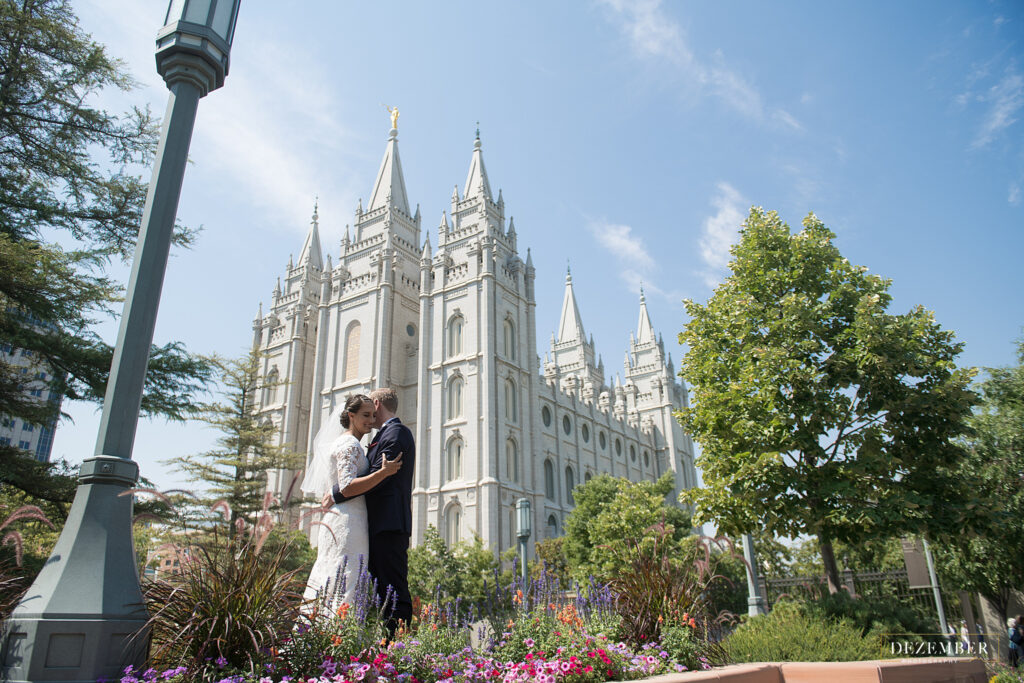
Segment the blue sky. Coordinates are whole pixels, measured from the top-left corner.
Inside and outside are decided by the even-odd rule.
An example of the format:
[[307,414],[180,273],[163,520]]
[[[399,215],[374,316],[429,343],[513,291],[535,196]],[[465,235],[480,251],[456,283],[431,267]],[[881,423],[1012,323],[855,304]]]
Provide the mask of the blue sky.
[[[584,323],[611,373],[618,372],[637,320],[639,285],[643,281],[651,316],[678,366],[683,350],[674,341],[686,320],[682,297],[704,301],[727,271],[728,247],[751,204],[777,210],[794,227],[812,210],[837,234],[837,245],[848,259],[892,280],[895,313],[922,304],[965,342],[964,365],[1010,365],[1024,321],[1019,268],[1024,242],[1024,9],[1020,2],[628,2],[621,0],[565,3],[515,2],[268,3],[249,0],[242,5],[227,84],[201,102],[178,216],[205,229],[193,250],[174,252],[168,269],[156,334],[158,344],[178,338],[194,351],[239,356],[251,343],[251,321],[293,253],[298,254],[318,196],[322,243],[333,258],[359,198],[367,199],[391,125],[383,104],[400,107],[399,142],[410,203],[419,203],[431,240],[454,187],[465,182],[477,121],[492,189],[501,188],[524,252],[530,246],[537,271],[538,350],[543,353],[557,324],[568,258]],[[146,104],[162,115],[167,94],[153,66],[153,41],[167,3],[153,0],[76,0],[82,27],[124,61],[142,87],[130,96],[105,95],[109,107]],[[159,420],[140,423],[135,454],[144,474],[162,486],[183,483],[159,461],[208,448],[216,435],[199,425],[170,425]],[[57,430],[53,455],[76,462],[91,454],[99,418],[92,407],[66,406],[76,421]]]

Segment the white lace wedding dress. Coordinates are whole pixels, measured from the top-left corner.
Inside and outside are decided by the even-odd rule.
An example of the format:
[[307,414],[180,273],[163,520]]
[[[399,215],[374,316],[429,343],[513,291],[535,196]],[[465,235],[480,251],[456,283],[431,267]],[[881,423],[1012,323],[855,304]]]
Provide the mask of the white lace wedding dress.
[[[319,593],[324,593],[324,599],[336,610],[343,603],[354,604],[353,598],[361,565],[365,569],[368,553],[368,516],[364,498],[360,496],[332,506],[324,515],[318,528],[318,553],[303,596],[307,600],[316,598]],[[321,496],[332,488],[336,482],[342,490],[355,478],[367,474],[369,466],[363,447],[352,434],[344,434],[331,444],[329,451],[330,465],[328,479],[324,483]],[[338,584],[343,582],[344,590]]]

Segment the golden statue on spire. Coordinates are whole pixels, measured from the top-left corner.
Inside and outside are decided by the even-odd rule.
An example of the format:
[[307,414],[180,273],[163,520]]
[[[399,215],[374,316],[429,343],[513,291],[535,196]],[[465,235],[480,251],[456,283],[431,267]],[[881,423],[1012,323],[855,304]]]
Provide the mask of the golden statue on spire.
[[391,119],[391,124],[393,129],[397,130],[397,122],[399,115],[399,111],[397,107],[391,107],[387,105],[384,105],[390,115]]

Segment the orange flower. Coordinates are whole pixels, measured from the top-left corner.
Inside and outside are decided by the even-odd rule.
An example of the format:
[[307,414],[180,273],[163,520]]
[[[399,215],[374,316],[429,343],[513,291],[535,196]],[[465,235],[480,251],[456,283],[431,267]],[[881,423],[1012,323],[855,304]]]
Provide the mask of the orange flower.
[[346,618],[348,612],[350,608],[349,604],[347,602],[343,602],[339,607],[337,611],[337,616],[342,619]]
[[521,604],[523,600],[523,594],[522,590],[517,589],[516,593],[513,597],[513,602],[516,604]]
[[338,646],[342,644],[342,637],[337,635],[332,638],[332,646]]

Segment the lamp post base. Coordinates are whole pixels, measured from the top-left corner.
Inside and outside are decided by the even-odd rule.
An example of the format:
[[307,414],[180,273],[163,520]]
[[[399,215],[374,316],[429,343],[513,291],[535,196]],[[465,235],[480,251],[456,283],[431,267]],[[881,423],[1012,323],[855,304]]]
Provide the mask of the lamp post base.
[[2,680],[14,683],[58,682],[93,683],[100,678],[119,679],[126,665],[143,665],[149,642],[144,632],[147,616],[137,574],[132,533],[132,495],[126,492],[137,482],[138,466],[133,461],[113,456],[100,455],[82,462],[79,484],[70,513],[51,556],[12,614],[3,633]]

